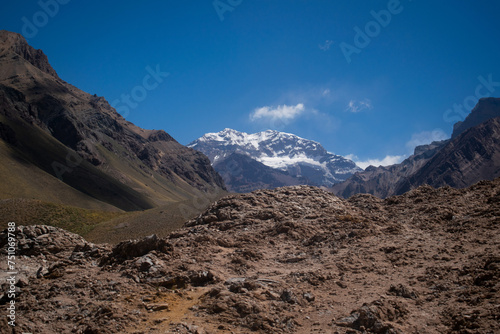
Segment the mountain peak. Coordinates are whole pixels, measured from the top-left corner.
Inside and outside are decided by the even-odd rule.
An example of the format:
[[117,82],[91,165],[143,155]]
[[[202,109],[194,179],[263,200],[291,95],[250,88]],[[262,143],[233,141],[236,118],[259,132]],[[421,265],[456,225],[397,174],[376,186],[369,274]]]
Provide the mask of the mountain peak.
[[18,44],[27,44],[27,42],[23,36],[21,34],[4,30],[0,30],[0,45],[3,46],[10,46]]
[[218,132],[208,133],[188,145],[190,147],[194,145],[198,141],[222,141],[232,145],[235,144],[240,144],[244,142],[261,142],[269,140],[279,140],[284,139],[305,141],[311,143],[318,145],[320,145],[318,142],[300,137],[294,134],[279,131],[270,129],[250,134],[229,128],[225,128],[224,130]]
[[[187,145],[208,156],[216,170],[226,172],[231,169],[245,171],[250,170],[244,166],[239,169],[234,167],[241,163],[242,159],[230,159],[232,153],[236,153],[247,156],[257,162],[262,164],[260,172],[269,174],[269,168],[275,171],[287,173],[286,179],[292,177],[306,184],[321,186],[329,186],[342,181],[354,173],[361,170],[351,161],[345,158],[328,152],[320,143],[291,134],[274,130],[267,130],[251,134],[227,128],[217,133],[209,133]],[[226,184],[237,179],[233,172],[226,180]],[[258,174],[254,172],[252,177],[243,175],[246,179],[250,180]],[[228,168],[225,164],[232,164]],[[240,191],[234,187],[233,190]]]
[[225,129],[219,132],[220,133],[242,133],[238,131],[230,128],[225,128]]
[[0,30],[0,56],[5,56],[11,53],[13,53],[20,56],[32,65],[44,72],[58,79],[60,79],[56,72],[49,63],[47,56],[40,50],[35,49],[29,45],[24,37],[20,34],[4,30]]
[[465,119],[464,121],[460,121],[455,124],[453,128],[452,138],[456,137],[465,131],[470,128],[478,125],[488,120],[496,117],[500,117],[500,98],[489,97],[487,98],[481,98],[471,112]]

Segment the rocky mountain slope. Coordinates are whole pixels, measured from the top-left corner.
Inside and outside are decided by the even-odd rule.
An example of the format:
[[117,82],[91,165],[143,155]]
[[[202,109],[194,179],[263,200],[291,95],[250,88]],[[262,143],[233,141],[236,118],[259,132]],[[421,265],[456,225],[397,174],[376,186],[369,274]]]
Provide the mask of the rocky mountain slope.
[[382,167],[368,167],[365,171],[357,173],[344,182],[333,186],[332,190],[335,194],[347,198],[358,193],[369,193],[382,198],[394,195],[402,194],[421,185],[426,184],[436,187],[447,185],[455,187],[465,187],[473,184],[481,180],[491,180],[500,176],[500,98],[482,98],[464,121],[455,124],[452,139],[417,147],[414,154],[399,164]]
[[[271,188],[288,185],[303,184],[328,187],[345,180],[354,173],[361,170],[354,162],[343,157],[328,152],[317,142],[301,138],[296,135],[270,130],[253,134],[249,134],[229,129],[216,133],[209,133],[187,145],[207,155],[217,171],[221,173],[228,188],[233,191],[242,192],[264,188]],[[237,158],[234,154],[245,155],[251,159]]]
[[178,201],[190,199],[223,189],[223,181],[211,166],[209,161],[203,154],[179,144],[163,130],[144,130],[127,121],[112,108],[104,98],[86,93],[60,79],[42,51],[33,49],[21,35],[0,30],[0,139],[1,165],[3,180],[0,190],[0,198],[31,198],[47,200],[48,195],[55,202],[92,208],[96,206],[103,209],[140,210]]
[[388,166],[383,166],[377,167],[371,166],[367,167],[364,171],[356,173],[344,182],[335,185],[331,188],[332,192],[345,198],[361,193],[368,193],[383,198],[397,194],[401,194],[400,189],[402,184],[412,175],[425,165],[443,146],[447,142],[435,142],[429,145],[416,147],[414,154],[399,164]]
[[272,189],[286,185],[303,185],[311,182],[305,177],[289,175],[289,172],[267,166],[245,154],[241,154],[235,152],[226,157],[221,161],[216,162],[213,167],[222,177],[229,191],[242,193],[249,192],[259,189]]
[[500,117],[500,98],[492,98],[483,98],[479,100],[477,104],[467,116],[464,121],[460,121],[454,124],[452,138],[456,137],[468,129],[476,126],[488,120],[496,117]]
[[[297,186],[229,196],[216,202],[201,215],[165,238],[152,237],[122,242],[114,247],[92,244],[77,236],[56,228],[43,226],[19,226],[15,233],[19,242],[16,248],[19,273],[16,277],[16,332],[53,333],[423,333],[497,333],[500,316],[500,179],[481,182],[467,189],[421,187],[402,195],[382,200],[370,195],[357,195],[346,201],[315,187]],[[0,302],[3,310],[9,299],[5,294],[9,287],[3,284]],[[0,250],[6,252],[6,232],[0,235]],[[8,328],[6,317],[0,317],[2,329]]]
[[408,179],[406,188],[402,187],[400,191],[405,191],[411,189],[410,185],[419,184],[429,184],[435,187],[447,185],[458,188],[463,188],[482,180],[490,180],[496,177],[500,176],[500,117],[496,117],[466,130],[436,153],[427,163]]

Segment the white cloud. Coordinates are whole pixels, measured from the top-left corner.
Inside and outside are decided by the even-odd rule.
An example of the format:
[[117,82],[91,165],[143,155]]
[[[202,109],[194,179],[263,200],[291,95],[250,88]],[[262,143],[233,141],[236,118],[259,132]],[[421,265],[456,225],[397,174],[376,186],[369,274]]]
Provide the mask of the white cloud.
[[399,163],[405,159],[405,155],[388,155],[382,159],[368,159],[363,161],[359,160],[357,156],[356,156],[352,154],[346,156],[346,158],[354,161],[360,168],[365,169],[369,166],[372,165],[376,167],[381,166],[386,166],[393,165]]
[[450,138],[442,129],[436,129],[432,131],[423,131],[418,133],[414,133],[411,138],[406,144],[407,149],[412,152],[416,146],[429,144],[435,141],[439,141],[444,140]]
[[350,112],[357,113],[362,111],[366,109],[371,109],[374,107],[369,99],[365,99],[360,101],[350,100],[350,101],[347,106],[346,110]]
[[300,103],[294,106],[282,105],[275,107],[266,106],[259,108],[255,109],[250,115],[250,121],[265,120],[269,120],[274,121],[278,120],[285,121],[290,121],[304,113],[305,109],[304,104]]

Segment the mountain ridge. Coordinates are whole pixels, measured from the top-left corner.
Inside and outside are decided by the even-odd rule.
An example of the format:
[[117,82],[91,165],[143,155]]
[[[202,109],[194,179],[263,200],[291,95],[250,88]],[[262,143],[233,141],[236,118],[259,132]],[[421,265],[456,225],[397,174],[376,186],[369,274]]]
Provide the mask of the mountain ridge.
[[470,128],[478,125],[492,118],[499,117],[500,115],[500,98],[489,97],[479,99],[476,105],[467,116],[463,121],[460,121],[454,124],[453,128],[453,132],[451,138],[455,138],[456,137],[465,131]]
[[481,98],[463,122],[459,122],[455,124],[452,138],[442,141],[416,147],[414,154],[399,164],[381,167],[369,167],[365,171],[357,173],[347,180],[332,187],[331,191],[340,196],[347,198],[358,193],[368,193],[383,198],[402,194],[421,185],[426,184],[436,187],[448,185],[461,188],[469,186],[482,180],[490,180],[500,176],[500,124],[500,98]]
[[22,35],[17,33],[11,32],[4,30],[0,30],[0,45],[3,45],[3,49],[0,53],[0,57],[9,51],[11,51],[21,56],[34,66],[57,79],[60,79],[57,73],[50,64],[48,58],[41,49],[35,49],[29,45]]
[[[357,171],[362,170],[353,162],[343,157],[329,152],[319,143],[313,140],[305,139],[293,134],[271,130],[250,134],[227,128],[217,133],[208,133],[187,145],[198,150],[208,156],[216,170],[228,169],[223,164],[226,158],[235,153],[245,155],[258,162],[277,171],[286,172],[291,177],[300,180],[299,184],[306,184],[318,186],[330,186],[345,179]],[[281,186],[297,184],[295,181],[289,182],[275,183]],[[256,190],[259,182],[255,179],[255,186],[246,189]],[[231,187],[231,179],[226,177],[225,182]],[[249,175],[243,175],[249,182],[253,182]],[[232,188],[240,193],[244,189],[237,187]],[[248,170],[242,166],[239,166],[241,170]],[[266,168],[259,168],[265,173]]]
[[[17,155],[33,168],[43,171],[43,179],[57,193],[58,183],[68,185],[77,191],[102,202],[109,203],[122,210],[141,210],[176,201],[181,201],[225,189],[223,181],[211,166],[209,160],[203,154],[181,145],[163,130],[144,130],[124,119],[104,98],[84,92],[60,79],[43,52],[32,48],[21,35],[3,30],[0,34],[0,134],[8,146],[6,154],[11,160]],[[2,196],[20,196],[21,192],[11,189],[0,188]],[[34,185],[36,180],[26,181]]]

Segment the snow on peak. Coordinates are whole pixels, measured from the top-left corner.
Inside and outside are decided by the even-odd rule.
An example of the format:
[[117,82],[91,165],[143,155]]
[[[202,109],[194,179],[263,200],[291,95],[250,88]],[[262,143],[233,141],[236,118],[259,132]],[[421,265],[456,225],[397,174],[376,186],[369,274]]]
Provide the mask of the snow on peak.
[[274,130],[266,130],[261,132],[250,134],[228,128],[216,133],[208,133],[187,146],[192,147],[196,146],[196,142],[223,142],[227,145],[251,145],[257,148],[259,147],[259,143],[269,141],[279,141],[285,139],[290,140],[294,140],[300,143],[305,142],[310,142],[319,145],[319,143],[309,140],[304,139],[293,134],[281,132]]
[[207,154],[212,160],[216,155],[219,157],[224,156],[220,152],[216,154],[211,151],[237,151],[244,152],[256,160],[270,167],[277,168],[281,168],[301,162],[309,164],[325,166],[326,161],[341,160],[345,160],[343,157],[337,156],[326,151],[321,144],[315,141],[302,138],[296,135],[289,133],[281,132],[274,130],[267,130],[256,133],[250,134],[227,128],[219,132],[207,134],[187,146],[196,148]]
[[247,155],[251,158],[269,167],[285,171],[294,174],[308,173],[322,180],[317,182],[318,184],[327,185],[343,180],[360,169],[351,161],[343,157],[327,152],[320,143],[300,137],[290,133],[281,132],[274,130],[268,130],[250,134],[227,128],[217,133],[208,133],[187,146],[198,150],[207,155],[213,164],[219,163],[235,152]]

